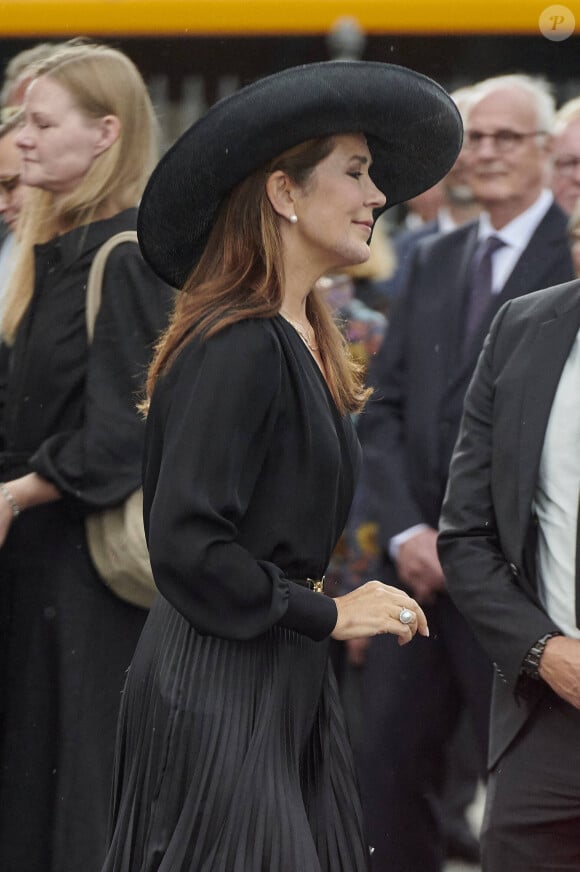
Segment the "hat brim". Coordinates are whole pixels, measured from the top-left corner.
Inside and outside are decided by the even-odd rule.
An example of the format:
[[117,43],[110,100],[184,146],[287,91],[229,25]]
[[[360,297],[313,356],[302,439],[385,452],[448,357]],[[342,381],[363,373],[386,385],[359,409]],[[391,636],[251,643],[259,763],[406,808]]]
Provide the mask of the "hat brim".
[[220,204],[235,185],[279,154],[306,140],[341,133],[365,133],[373,159],[371,177],[387,199],[385,209],[412,198],[436,184],[453,167],[462,143],[462,123],[455,104],[439,85],[427,77],[400,66],[371,62],[329,61],[290,68],[259,80],[217,103],[173,144],[154,170],[142,198],[138,219],[138,234],[143,255],[157,275],[174,287],[181,287],[199,259],[206,244]]

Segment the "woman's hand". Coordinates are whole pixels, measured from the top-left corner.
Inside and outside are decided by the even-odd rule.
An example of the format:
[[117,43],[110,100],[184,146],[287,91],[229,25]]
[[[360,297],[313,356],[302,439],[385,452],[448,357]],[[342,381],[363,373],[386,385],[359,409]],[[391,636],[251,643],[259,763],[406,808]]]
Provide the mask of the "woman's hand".
[[[424,636],[429,636],[427,621],[423,611],[416,601],[408,596],[405,592],[376,580],[373,580],[351,592],[335,599],[338,615],[337,622],[331,636],[339,640],[354,639],[388,633],[398,636],[399,645],[403,645],[411,641],[417,631]],[[411,622],[407,624],[400,622],[400,614],[403,609],[408,609],[413,615]]]
[[[6,494],[0,494],[0,548],[3,546],[11,526],[16,519],[16,515],[28,508],[60,500],[62,495],[55,485],[35,473],[31,473],[3,484]],[[18,508],[18,513],[14,513],[14,505]]]

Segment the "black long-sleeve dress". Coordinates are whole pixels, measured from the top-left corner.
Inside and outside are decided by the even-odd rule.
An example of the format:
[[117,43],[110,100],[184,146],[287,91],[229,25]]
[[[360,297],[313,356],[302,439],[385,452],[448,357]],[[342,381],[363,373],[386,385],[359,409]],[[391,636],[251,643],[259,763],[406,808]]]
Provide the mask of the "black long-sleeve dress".
[[337,620],[334,601],[289,579],[320,578],[347,517],[358,463],[358,443],[348,416],[341,418],[317,365],[294,329],[279,316],[272,319],[242,321],[204,342],[192,339],[156,387],[148,420],[144,488],[151,559],[160,595],[150,614],[129,673],[120,722],[111,846],[105,872],[259,872],[361,872],[369,866],[350,751],[328,658],[328,636]]
[[0,556],[1,721],[0,728],[0,869],[12,872],[86,872],[99,869],[105,852],[116,724],[122,686],[146,613],[117,599],[98,577],[86,549],[83,518],[93,509],[119,502],[140,484],[144,425],[136,410],[137,392],[141,389],[154,342],[165,322],[171,293],[149,270],[134,243],[123,244],[111,253],[103,280],[103,298],[93,343],[88,347],[85,322],[85,299],[88,270],[98,247],[113,234],[135,227],[136,210],[128,210],[112,218],[82,227],[35,248],[36,279],[33,298],[12,348],[3,424],[5,449],[0,455],[0,479],[5,481],[34,470],[55,484],[64,495],[61,501],[24,511],[14,522]]

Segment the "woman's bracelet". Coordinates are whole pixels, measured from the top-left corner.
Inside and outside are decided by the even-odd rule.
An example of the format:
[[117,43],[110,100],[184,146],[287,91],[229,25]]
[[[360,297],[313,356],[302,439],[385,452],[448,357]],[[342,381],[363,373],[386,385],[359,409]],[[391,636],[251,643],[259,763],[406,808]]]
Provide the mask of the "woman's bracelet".
[[19,516],[21,512],[21,508],[16,500],[10,491],[4,483],[0,483],[0,493],[5,500],[8,504],[12,512],[13,517],[15,518]]

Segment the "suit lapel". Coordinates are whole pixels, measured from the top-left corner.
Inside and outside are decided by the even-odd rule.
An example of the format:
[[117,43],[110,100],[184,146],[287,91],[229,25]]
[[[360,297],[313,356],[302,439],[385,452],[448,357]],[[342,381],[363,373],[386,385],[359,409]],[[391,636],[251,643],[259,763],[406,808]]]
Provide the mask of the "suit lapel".
[[561,309],[554,317],[539,324],[529,344],[529,362],[527,368],[521,411],[514,422],[519,430],[518,516],[520,541],[524,540],[529,521],[544,440],[551,408],[563,368],[580,325],[580,307],[576,304]]
[[[563,245],[566,252],[566,242],[565,227],[558,218],[556,207],[552,205],[536,229],[518,261],[517,261],[502,290],[497,296],[496,310],[506,301],[522,294],[548,286],[554,283],[550,276],[554,274],[554,264],[561,257]],[[572,273],[570,280],[574,277]]]
[[553,203],[533,234],[527,246],[516,263],[501,292],[494,296],[479,329],[474,336],[472,353],[465,356],[465,366],[468,371],[473,370],[491,323],[501,306],[510,299],[550,286],[560,281],[572,280],[574,276],[570,263],[570,275],[554,279],[555,274],[559,276],[558,264],[564,255],[569,258],[566,241],[564,220],[559,209]]
[[479,222],[474,222],[464,240],[460,244],[456,267],[455,280],[448,283],[443,302],[439,310],[444,321],[448,325],[447,330],[442,333],[449,332],[449,348],[454,355],[447,372],[457,372],[459,359],[463,346],[463,332],[464,310],[469,283],[471,263],[477,244]]

